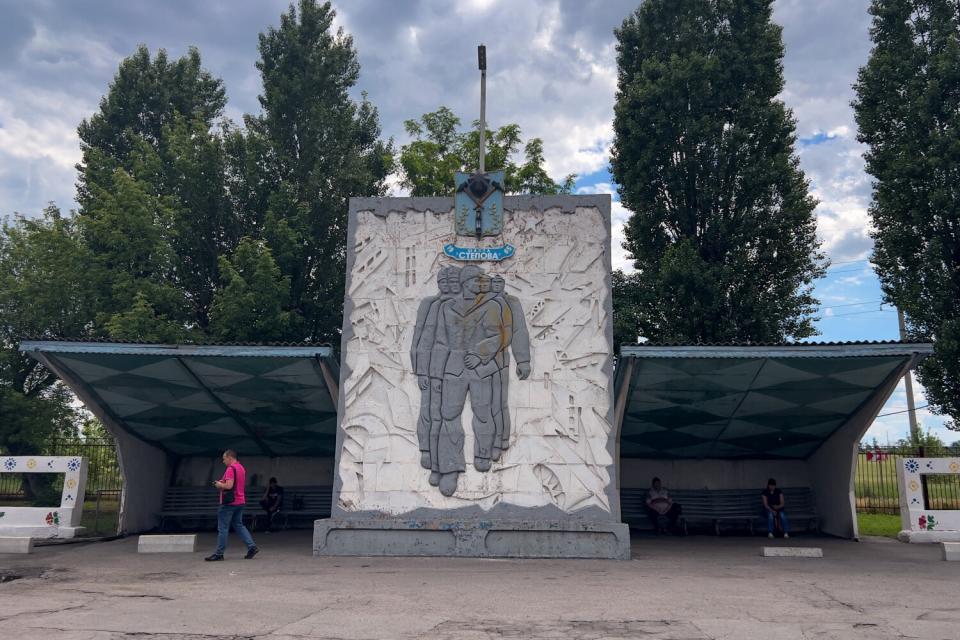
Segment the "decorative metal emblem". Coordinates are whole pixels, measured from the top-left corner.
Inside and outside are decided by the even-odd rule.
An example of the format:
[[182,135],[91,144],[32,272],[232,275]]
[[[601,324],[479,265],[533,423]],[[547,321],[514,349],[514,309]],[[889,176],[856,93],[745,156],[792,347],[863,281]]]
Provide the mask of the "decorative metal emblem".
[[469,174],[458,171],[455,175],[456,190],[455,195],[456,214],[455,219],[455,230],[457,235],[474,236],[478,239],[485,236],[497,236],[503,233],[503,192],[504,170],[494,172]]
[[[456,235],[472,237],[478,242],[485,237],[494,237],[502,235],[504,230],[504,171],[485,172],[485,136],[486,132],[485,105],[486,51],[482,44],[478,49],[478,61],[481,74],[481,102],[479,128],[479,146],[478,169],[476,173],[455,172],[454,226]],[[454,243],[448,243],[443,248],[446,255],[458,261],[500,261],[513,256],[516,250],[511,244],[504,244],[498,247],[461,247]]]

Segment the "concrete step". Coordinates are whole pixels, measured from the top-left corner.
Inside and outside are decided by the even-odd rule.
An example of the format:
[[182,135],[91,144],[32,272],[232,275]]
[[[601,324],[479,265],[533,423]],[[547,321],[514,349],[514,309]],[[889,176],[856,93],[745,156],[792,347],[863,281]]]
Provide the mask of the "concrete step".
[[33,547],[33,541],[31,537],[25,536],[2,536],[0,539],[0,553],[17,554],[28,554],[32,553]]
[[197,543],[197,534],[182,534],[180,535],[141,535],[138,539],[138,553],[191,553],[196,551]]
[[762,555],[765,557],[792,557],[815,558],[823,558],[823,553],[821,548],[813,547],[771,547],[767,546],[762,548]]
[[960,543],[956,542],[942,542],[941,544],[943,559],[946,561],[960,561]]

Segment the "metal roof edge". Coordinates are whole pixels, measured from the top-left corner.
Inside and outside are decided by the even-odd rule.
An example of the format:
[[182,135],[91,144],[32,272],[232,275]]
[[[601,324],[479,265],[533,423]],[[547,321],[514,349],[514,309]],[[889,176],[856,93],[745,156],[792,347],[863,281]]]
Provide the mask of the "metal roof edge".
[[204,345],[186,344],[182,345],[114,342],[98,342],[51,340],[21,341],[19,351],[26,353],[36,352],[57,353],[88,353],[142,355],[173,356],[278,357],[332,357],[334,350],[329,346],[235,345]]
[[629,346],[621,345],[621,357],[648,358],[736,358],[767,357],[796,358],[903,356],[920,356],[925,358],[933,353],[933,343],[911,343],[890,342],[886,343],[854,343],[763,345],[670,345]]

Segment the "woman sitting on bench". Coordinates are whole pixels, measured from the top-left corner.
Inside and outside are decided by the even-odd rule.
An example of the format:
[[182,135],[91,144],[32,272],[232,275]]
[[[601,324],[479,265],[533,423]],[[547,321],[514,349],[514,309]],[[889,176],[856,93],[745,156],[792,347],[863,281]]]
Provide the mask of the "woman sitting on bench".
[[677,527],[677,521],[682,512],[681,506],[673,501],[666,488],[663,487],[661,481],[658,477],[654,477],[646,500],[647,512],[656,533],[659,534],[668,532],[659,523],[660,516],[666,517],[669,522],[671,530],[675,531]]

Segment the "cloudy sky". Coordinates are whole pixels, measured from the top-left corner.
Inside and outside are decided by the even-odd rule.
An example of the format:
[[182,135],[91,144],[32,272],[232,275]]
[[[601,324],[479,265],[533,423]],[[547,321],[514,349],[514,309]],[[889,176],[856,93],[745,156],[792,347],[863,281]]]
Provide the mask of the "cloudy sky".
[[[384,134],[404,143],[403,121],[447,104],[467,122],[479,114],[475,46],[482,41],[488,46],[488,118],[491,125],[518,122],[525,135],[544,139],[548,169],[556,178],[576,172],[581,193],[612,192],[607,166],[616,75],[613,29],[638,5],[638,0],[340,0],[336,22],[354,37],[362,68],[359,86],[379,108]],[[75,163],[80,160],[76,124],[94,112],[120,61],[140,43],[178,57],[192,45],[199,47],[206,67],[225,81],[229,99],[227,115],[232,119],[258,111],[257,34],[277,21],[288,0],[164,0],[0,0],[0,211],[0,217],[16,212],[36,216],[50,200],[66,209],[74,206]],[[818,200],[819,232],[834,265],[816,290],[822,303],[821,340],[897,339],[896,313],[880,304],[881,293],[867,261],[871,247],[866,210],[870,199],[870,181],[863,171],[862,149],[855,139],[851,84],[870,51],[868,0],[776,0],[775,19],[784,27],[786,88],[782,97],[797,117],[800,160]],[[907,432],[906,413],[879,418],[868,435],[893,440]],[[952,442],[960,435],[942,430],[940,419],[920,411],[921,422]],[[904,410],[906,401],[901,391],[892,398],[884,413]],[[628,213],[615,202],[615,234],[621,227]],[[615,235],[615,267],[627,265]]]

